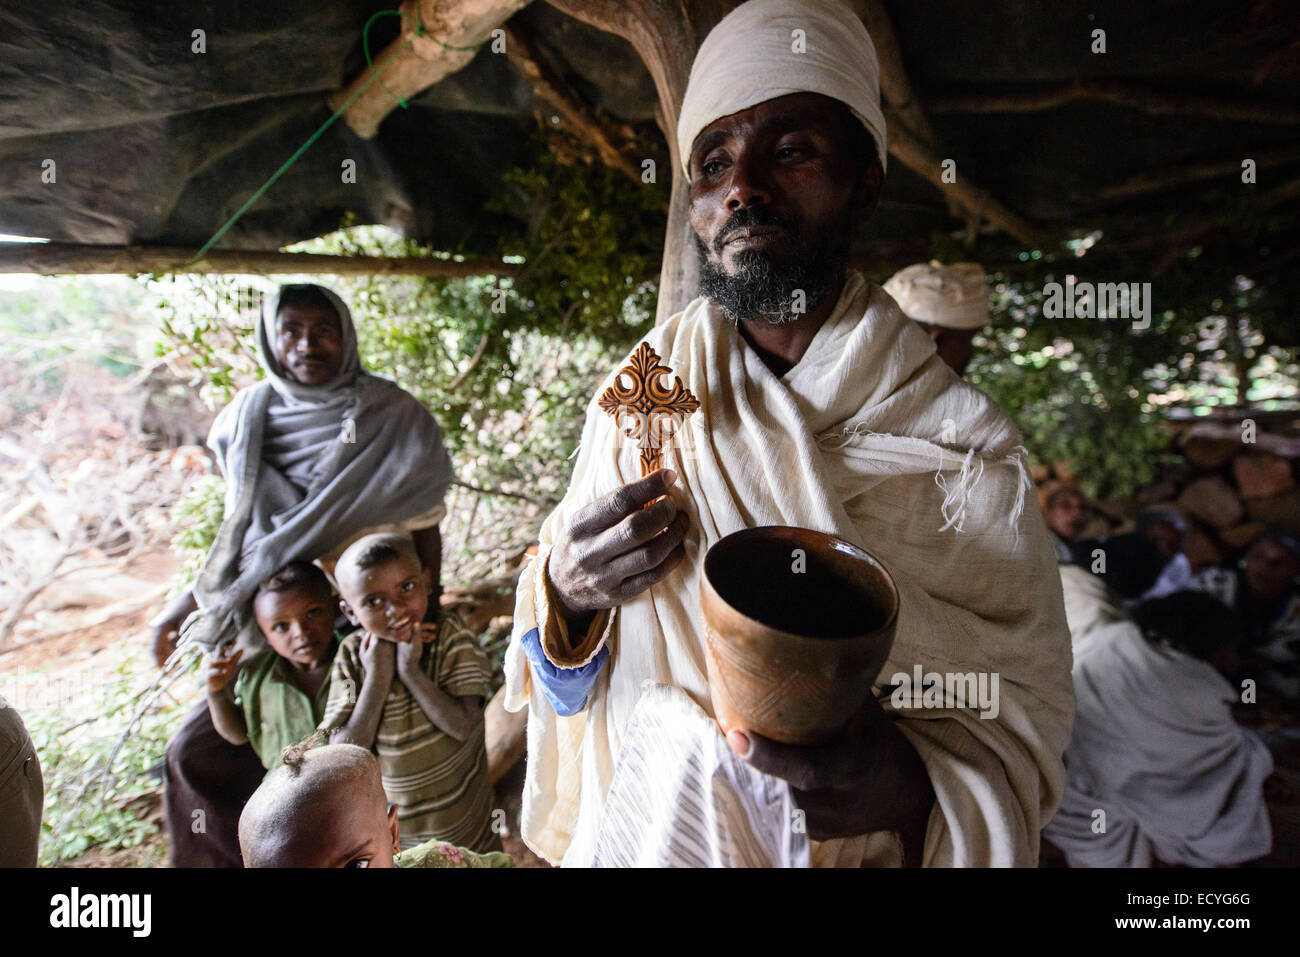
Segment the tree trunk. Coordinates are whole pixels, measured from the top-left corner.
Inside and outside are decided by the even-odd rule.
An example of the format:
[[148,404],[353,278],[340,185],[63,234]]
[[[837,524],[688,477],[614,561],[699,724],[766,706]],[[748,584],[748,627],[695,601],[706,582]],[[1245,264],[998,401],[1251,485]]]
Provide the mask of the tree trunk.
[[527,709],[514,713],[504,710],[505,687],[501,687],[485,708],[485,735],[489,775],[494,784],[507,774],[525,754],[526,748]]
[[698,262],[688,215],[688,185],[681,168],[676,139],[676,126],[690,71],[697,49],[711,28],[738,4],[731,0],[605,0],[547,0],[555,8],[594,27],[621,36],[632,44],[652,77],[659,96],[655,117],[668,143],[671,160],[672,190],[660,281],[656,322],[660,323],[683,308],[695,296],[698,283]]

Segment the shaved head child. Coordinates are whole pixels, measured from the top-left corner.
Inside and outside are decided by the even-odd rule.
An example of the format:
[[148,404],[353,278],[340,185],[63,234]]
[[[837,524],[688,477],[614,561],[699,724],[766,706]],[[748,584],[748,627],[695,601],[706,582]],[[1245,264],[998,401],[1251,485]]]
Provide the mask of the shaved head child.
[[334,570],[344,612],[357,629],[342,641],[332,671],[330,696],[320,728],[330,733],[330,742],[354,744],[376,753],[386,793],[397,808],[401,846],[406,849],[434,839],[478,851],[499,850],[501,841],[491,828],[493,793],[487,767],[482,706],[492,691],[487,662],[473,635],[456,618],[429,607],[432,581],[408,535],[375,533],[359,540],[343,551]]
[[239,821],[239,843],[246,867],[379,868],[396,867],[513,867],[513,859],[502,853],[479,854],[435,840],[399,853],[399,824],[396,806],[387,802],[376,757],[366,749],[346,744],[314,746],[319,738],[285,749],[282,765],[271,772],[246,805]]
[[324,573],[311,563],[298,561],[284,567],[260,584],[253,600],[253,615],[268,645],[241,665],[242,650],[231,649],[207,657],[205,667],[209,709],[215,729],[231,744],[250,743],[265,768],[276,767],[283,749],[312,735],[324,715],[329,693],[330,671],[339,642],[334,632],[335,607],[332,589]]

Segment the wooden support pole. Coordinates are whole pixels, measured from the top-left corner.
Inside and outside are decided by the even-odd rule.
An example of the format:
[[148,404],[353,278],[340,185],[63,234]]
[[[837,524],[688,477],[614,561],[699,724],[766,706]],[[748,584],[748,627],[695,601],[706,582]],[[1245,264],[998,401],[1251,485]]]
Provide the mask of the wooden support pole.
[[373,69],[382,72],[378,80],[371,84],[371,69],[362,70],[344,89],[326,97],[331,110],[337,110],[361,87],[369,84],[343,113],[344,120],[360,138],[369,139],[375,136],[383,119],[404,100],[414,96],[467,65],[492,32],[531,0],[406,0],[399,7],[402,17],[401,35],[373,59]]
[[882,98],[886,108],[890,154],[940,188],[948,204],[950,214],[967,224],[967,246],[973,243],[982,220],[986,220],[1024,242],[1030,242],[1035,233],[1032,226],[1011,212],[988,192],[962,177],[962,189],[949,188],[958,185],[941,182],[936,151],[938,144],[934,131],[908,77],[895,30],[882,0],[846,0],[847,5],[862,19],[872,39],[880,65],[880,79]]
[[880,81],[882,97],[896,115],[896,121],[905,125],[921,143],[934,146],[936,137],[909,80],[892,22],[881,0],[847,0],[847,4],[864,23],[875,47],[880,66]]
[[196,250],[175,247],[109,246],[51,243],[0,243],[0,273],[33,273],[43,275],[84,274],[138,274],[145,273],[393,275],[413,275],[448,278],[488,275],[507,276],[516,274],[521,266],[484,258],[459,261],[428,257],[382,257],[348,256],[253,250],[210,250],[198,263],[190,263]]
[[579,138],[594,147],[604,164],[618,170],[635,183],[641,184],[640,169],[615,144],[614,124],[596,108],[585,104],[563,79],[546,66],[533,45],[531,38],[518,27],[506,25],[507,54],[511,62],[528,82],[537,95],[551,105]]
[[676,139],[676,126],[692,63],[701,42],[716,23],[737,4],[734,0],[698,0],[689,4],[676,0],[547,0],[552,6],[583,22],[626,39],[634,47],[654,81],[659,96],[654,115],[670,147],[672,187],[655,322],[660,323],[683,308],[695,296],[698,286],[698,262],[688,214],[688,185],[681,168]]
[[[919,142],[928,147],[937,147],[937,137],[915,93],[906,70],[902,53],[891,19],[881,0],[846,0],[847,4],[864,23],[873,42],[880,66],[880,81],[882,98],[885,104],[898,118],[894,121],[903,123]],[[955,218],[965,220],[978,231],[978,218],[960,206],[955,197],[948,193],[946,197],[949,214]],[[969,232],[968,246],[973,240],[973,232]]]
[[917,139],[901,124],[894,124],[887,118],[889,125],[889,153],[933,184],[942,192],[953,197],[964,209],[996,226],[1023,243],[1042,244],[1048,241],[1034,226],[1007,208],[985,190],[975,185],[959,173],[954,183],[943,183],[940,157]]
[[1186,164],[1145,171],[1130,177],[1121,183],[1102,189],[1098,195],[1104,199],[1122,199],[1222,177],[1231,177],[1233,182],[1240,185],[1243,159],[1249,157],[1255,160],[1257,168],[1261,169],[1300,160],[1300,146],[1289,146],[1279,149],[1257,151],[1243,150],[1242,155],[1219,161]]
[[489,775],[494,785],[507,774],[526,753],[526,736],[527,710],[511,713],[504,708],[505,688],[501,687],[485,708],[485,738]]

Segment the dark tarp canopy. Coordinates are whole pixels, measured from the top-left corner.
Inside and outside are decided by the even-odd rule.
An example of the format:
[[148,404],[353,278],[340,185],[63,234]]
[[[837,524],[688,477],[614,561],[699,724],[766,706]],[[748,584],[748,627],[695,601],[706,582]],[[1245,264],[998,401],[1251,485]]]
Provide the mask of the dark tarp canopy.
[[[1031,223],[1047,245],[1101,228],[1109,241],[1152,247],[1156,263],[1172,215],[1204,214],[1206,230],[1233,228],[1214,218],[1248,189],[1274,214],[1295,208],[1300,177],[1300,18],[1295,4],[1278,0],[1231,3],[1184,0],[1151,3],[910,0],[885,4],[915,97],[933,130],[934,155],[956,160],[958,174]],[[388,4],[355,0],[148,4],[114,0],[65,5],[10,0],[0,12],[0,232],[82,243],[200,246],[331,116],[324,99],[367,69],[360,36],[366,20]],[[526,144],[537,120],[553,112],[508,58],[483,47],[468,65],[390,112],[373,140],[360,139],[339,119],[218,244],[223,248],[271,248],[331,231],[348,212],[360,223],[386,223],[429,245],[476,254],[496,253],[501,221],[483,210],[508,168],[527,160]],[[645,153],[667,168],[667,146],[654,124],[655,86],[633,47],[538,0],[509,21],[582,100],[638,134]],[[863,231],[864,245],[907,260],[926,257],[932,231],[963,228],[939,188],[894,158],[879,213]],[[369,45],[377,53],[398,34],[396,16],[375,21]],[[1295,254],[1288,249],[1241,247],[1246,262]],[[1242,185],[1239,164],[1251,156],[1259,161],[1257,185]],[[1058,95],[1050,109],[1027,109],[1025,97]],[[57,183],[42,183],[42,162],[56,160]],[[1092,53],[1092,30],[1105,29],[1106,53]],[[356,184],[342,182],[341,163],[356,160]],[[1014,109],[989,110],[991,97],[1015,99]],[[1122,188],[1135,175],[1153,177],[1153,186]],[[197,29],[206,31],[206,53],[191,50]],[[1189,165],[1207,164],[1218,172],[1188,175]],[[1196,224],[1181,228],[1188,243],[1198,240]]]

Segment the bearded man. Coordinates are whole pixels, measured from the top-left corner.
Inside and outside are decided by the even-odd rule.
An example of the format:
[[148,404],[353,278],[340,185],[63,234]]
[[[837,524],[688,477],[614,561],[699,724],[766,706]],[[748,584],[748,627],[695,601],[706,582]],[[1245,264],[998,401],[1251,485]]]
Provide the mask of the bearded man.
[[[883,183],[887,149],[874,47],[861,22],[834,0],[752,0],[733,11],[705,38],[692,69],[677,132],[702,263],[701,296],[644,339],[700,401],[665,454],[668,467],[638,479],[639,453],[594,402],[590,405],[570,488],[542,527],[538,554],[523,571],[506,665],[508,709],[530,708],[522,838],[552,863],[585,864],[599,859],[606,808],[637,708],[661,697],[682,716],[713,717],[698,588],[707,547],[733,531],[763,525],[795,525],[835,534],[874,553],[894,575],[901,602],[895,641],[881,677],[922,670],[1000,675],[1000,707],[990,719],[948,696],[925,708],[894,710],[880,681],[860,714],[833,740],[816,748],[783,745],[741,728],[718,740],[720,752],[760,777],[726,771],[733,795],[780,815],[796,804],[813,864],[1035,865],[1042,828],[1060,800],[1073,705],[1069,645],[1053,553],[1038,509],[1024,508],[1028,479],[1019,436],[1002,409],[952,374],[926,336],[885,292],[845,267],[855,225],[874,211]],[[754,781],[787,789],[772,800],[744,791]]]

